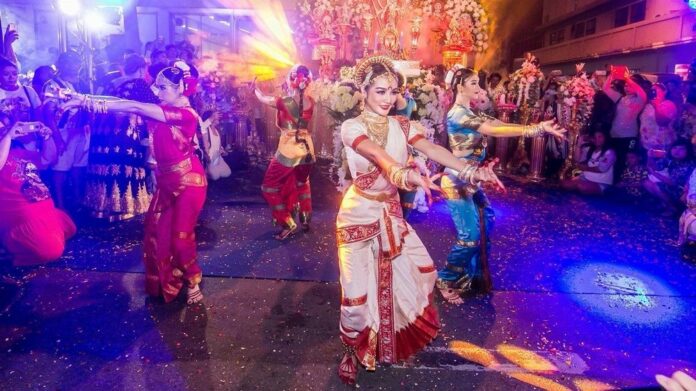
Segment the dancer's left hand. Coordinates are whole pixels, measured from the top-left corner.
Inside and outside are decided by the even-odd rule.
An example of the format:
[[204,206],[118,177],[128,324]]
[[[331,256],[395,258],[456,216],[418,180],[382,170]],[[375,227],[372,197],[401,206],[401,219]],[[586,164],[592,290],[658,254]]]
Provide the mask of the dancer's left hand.
[[546,121],[542,121],[540,124],[545,133],[549,134],[556,138],[556,139],[561,140],[565,139],[565,134],[567,130],[558,125],[554,120],[548,120]]

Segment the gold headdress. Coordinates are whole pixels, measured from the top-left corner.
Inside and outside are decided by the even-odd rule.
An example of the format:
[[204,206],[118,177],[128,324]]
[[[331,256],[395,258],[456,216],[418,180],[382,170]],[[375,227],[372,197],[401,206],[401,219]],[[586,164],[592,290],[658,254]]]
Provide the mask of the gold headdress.
[[373,56],[364,59],[356,66],[354,76],[355,83],[358,87],[363,88],[374,81],[371,66],[375,64],[382,64],[388,71],[387,76],[398,80],[393,62],[389,57],[383,56]]

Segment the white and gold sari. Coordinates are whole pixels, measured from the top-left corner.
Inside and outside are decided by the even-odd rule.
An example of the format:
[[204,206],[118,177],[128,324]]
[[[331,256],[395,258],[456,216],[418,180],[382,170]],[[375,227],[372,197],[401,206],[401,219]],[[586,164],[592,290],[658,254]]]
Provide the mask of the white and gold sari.
[[397,189],[380,169],[354,150],[360,142],[369,139],[383,146],[384,150],[398,163],[406,165],[408,161],[408,144],[418,140],[424,136],[403,117],[388,117],[387,138],[378,139],[369,131],[370,121],[384,121],[384,117],[364,113],[357,118],[344,122],[341,130],[342,140],[346,148],[346,158],[354,181],[344,196],[337,218],[337,235],[342,293],[340,328],[342,342],[356,353],[358,360],[369,370],[374,370],[377,362],[392,363],[404,360],[419,351],[436,336],[440,326],[437,312],[431,303],[436,274],[432,259],[413,229],[403,218]]

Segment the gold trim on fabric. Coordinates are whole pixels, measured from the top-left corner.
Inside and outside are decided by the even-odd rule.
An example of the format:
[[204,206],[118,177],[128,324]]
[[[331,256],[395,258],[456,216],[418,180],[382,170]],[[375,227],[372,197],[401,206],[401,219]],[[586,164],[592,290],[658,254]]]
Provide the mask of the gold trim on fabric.
[[383,192],[375,194],[370,194],[362,190],[358,186],[352,185],[356,193],[357,194],[369,200],[381,202],[385,202],[394,197],[397,193],[396,188],[392,188],[391,192],[387,193],[388,192]]
[[287,157],[283,155],[278,151],[277,151],[275,155],[275,159],[282,165],[286,167],[294,167],[300,164],[305,158],[306,157],[301,157],[293,159]]
[[166,167],[157,167],[161,174],[175,172],[182,174],[185,174],[192,170],[192,163],[190,158],[186,158],[180,162],[170,166]]
[[462,247],[476,247],[480,246],[480,241],[471,241],[457,240],[456,244]]

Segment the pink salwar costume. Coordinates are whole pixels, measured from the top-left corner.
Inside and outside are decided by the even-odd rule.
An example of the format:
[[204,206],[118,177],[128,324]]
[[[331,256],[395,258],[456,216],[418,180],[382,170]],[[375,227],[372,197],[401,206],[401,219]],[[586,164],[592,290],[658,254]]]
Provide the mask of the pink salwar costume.
[[153,154],[157,162],[157,188],[145,219],[144,258],[146,277],[146,292],[152,296],[162,296],[166,302],[172,301],[179,293],[185,282],[192,288],[202,280],[202,272],[197,260],[194,228],[206,197],[207,183],[203,166],[194,153],[194,141],[198,121],[197,116],[190,107],[176,107],[161,105],[166,122],[150,121]]
[[[436,269],[426,249],[411,226],[403,218],[397,187],[390,182],[380,168],[356,152],[357,145],[369,138],[366,126],[361,116],[343,123],[341,131],[342,140],[346,148],[346,158],[354,182],[343,197],[337,219],[337,235],[342,293],[340,324],[340,337],[348,353],[354,351],[359,362],[369,370],[374,370],[378,362],[390,364],[405,360],[419,351],[435,338],[440,327],[439,317],[432,303],[434,285],[436,280]],[[384,150],[398,163],[406,165],[409,157],[407,145],[412,144],[424,136],[403,117],[388,117],[388,137]],[[339,369],[339,375],[349,363],[350,357],[346,353]]]

